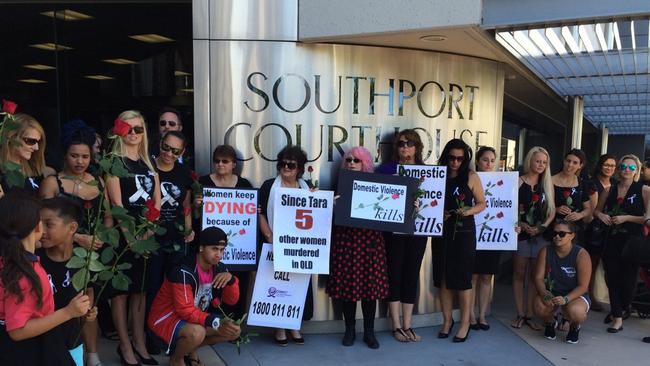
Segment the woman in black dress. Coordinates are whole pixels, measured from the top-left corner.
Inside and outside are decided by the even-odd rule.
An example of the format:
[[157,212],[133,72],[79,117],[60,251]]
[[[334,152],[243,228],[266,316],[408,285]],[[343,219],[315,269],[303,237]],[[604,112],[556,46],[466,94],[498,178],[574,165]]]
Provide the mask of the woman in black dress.
[[583,233],[582,234],[583,223],[590,221],[594,208],[591,204],[590,195],[595,194],[595,190],[590,189],[586,181],[580,178],[580,173],[586,163],[586,155],[582,150],[576,149],[572,149],[565,155],[562,170],[558,173],[552,176],[552,180],[554,187],[556,213],[555,220],[564,220],[574,222],[579,227],[577,243],[582,243]]
[[[476,250],[474,272],[473,270],[472,281],[470,316],[471,329],[476,330],[480,329],[488,331],[490,327],[485,317],[491,299],[492,289],[492,280],[494,275],[498,273],[500,256],[502,251],[486,250]],[[482,146],[477,150],[476,157],[476,172],[489,172],[494,171],[496,160],[496,152],[494,148],[486,146]],[[475,303],[477,298],[478,300],[479,314],[478,319],[475,315]]]
[[453,326],[452,312],[453,308],[453,297],[454,291],[458,293],[461,316],[459,329],[453,339],[454,343],[464,342],[468,336],[470,328],[470,318],[472,279],[476,247],[476,231],[474,215],[478,214],[486,208],[484,192],[479,176],[469,169],[472,153],[470,147],[460,139],[452,139],[445,146],[440,156],[438,164],[447,167],[447,177],[445,195],[445,210],[444,237],[436,238],[432,241],[434,286],[439,288],[444,322],[437,338],[447,338]]
[[609,295],[611,309],[608,318],[611,322],[611,326],[606,329],[611,333],[617,333],[623,330],[623,313],[628,310],[634,295],[638,273],[639,265],[623,258],[622,253],[628,239],[633,236],[644,236],[643,229],[646,211],[650,197],[650,188],[639,181],[641,164],[639,159],[634,155],[625,155],[619,161],[616,177],[617,183],[611,185],[610,189],[600,197],[596,211],[596,215],[609,229],[602,258]]
[[[11,189],[17,188],[21,188],[37,197],[42,182],[44,178],[55,173],[53,169],[46,166],[44,156],[46,145],[46,136],[40,123],[33,117],[26,114],[19,113],[13,116],[13,123],[17,128],[4,128],[0,139],[3,143],[0,147],[0,197]],[[6,172],[1,170],[6,169],[9,164],[19,168],[19,172],[23,177],[19,182],[15,182],[7,177],[12,172]]]
[[[92,148],[95,142],[95,131],[84,122],[80,120],[68,122],[63,126],[61,132],[61,143],[64,153],[63,169],[60,173],[47,177],[41,185],[39,193],[41,197],[46,199],[58,196],[65,196],[78,203],[83,210],[82,220],[77,231],[74,235],[75,243],[87,249],[91,248],[93,235],[95,231],[94,223],[102,201],[104,202],[104,208],[108,207],[107,195],[102,179],[94,176],[88,172],[92,157]],[[93,366],[101,363],[97,351],[97,319],[85,322],[83,331],[87,364]],[[108,227],[112,227],[112,220],[109,213],[106,209],[103,216],[103,224]],[[95,237],[94,250],[100,250],[104,243]],[[93,303],[94,290],[91,286],[87,292],[90,298],[91,303]]]
[[[377,304],[377,300],[388,297],[388,289],[387,262],[383,235],[382,231],[338,226],[334,226],[330,265],[330,271],[326,291],[332,299],[342,300],[343,312],[345,324],[345,334],[341,343],[345,346],[353,346],[355,338],[355,323],[357,302],[361,301],[364,323],[364,342],[372,349],[380,348],[374,333],[374,323]],[[374,168],[371,154],[364,147],[353,147],[344,157],[341,169],[356,171],[372,172]]]
[[[594,214],[590,223],[586,226],[584,247],[590,255],[592,266],[592,274],[589,287],[589,295],[592,302],[591,306],[591,310],[598,311],[602,310],[602,305],[596,301],[593,292],[594,289],[595,275],[600,260],[604,245],[606,231],[606,227]],[[594,210],[597,205],[600,196],[610,189],[612,183],[616,165],[616,156],[609,154],[604,154],[599,157],[588,185],[589,188],[596,192],[590,196],[590,202]]]
[[[412,328],[412,315],[418,287],[419,274],[427,243],[427,237],[384,232],[388,264],[389,294],[387,299],[392,325],[393,337],[400,342],[416,342],[422,339]],[[393,143],[392,159],[382,164],[375,171],[382,174],[396,174],[398,164],[423,164],[422,153],[424,146],[416,130],[410,129],[399,131]],[[402,316],[400,321],[400,311]]]
[[[108,192],[112,205],[124,207],[132,217],[136,218],[136,225],[140,223],[145,204],[149,200],[153,200],[156,208],[160,210],[161,198],[159,178],[154,167],[149,158],[145,119],[139,112],[130,110],[121,113],[116,121],[116,127],[125,122],[130,126],[126,135],[116,138],[113,145],[112,152],[121,157],[125,167],[131,176],[126,177],[109,176],[107,183]],[[145,341],[144,326],[145,314],[145,298],[144,283],[145,259],[141,257],[137,258],[129,251],[123,258],[124,262],[131,263],[132,268],[124,272],[132,281],[126,293],[114,289],[111,307],[114,322],[120,341],[117,351],[123,364],[130,364],[134,365],[138,363],[136,353],[144,364],[158,364],[147,352]],[[131,318],[132,326],[133,344],[129,341],[127,318]],[[130,317],[127,317],[127,295],[129,299],[129,307]],[[121,246],[126,245],[126,240],[122,234]],[[113,133],[118,133],[114,127]]]
[[[273,236],[273,222],[274,190],[279,187],[301,189],[311,189],[310,185],[302,178],[305,171],[305,166],[307,159],[306,153],[298,146],[286,146],[277,154],[277,167],[278,175],[274,178],[269,179],[264,182],[260,188],[258,193],[259,213],[259,226],[264,242],[272,244]],[[303,316],[303,320],[309,320],[313,315],[313,295],[310,281],[305,302]],[[275,340],[278,345],[283,347],[288,345],[288,341],[285,329],[275,329]],[[290,334],[294,342],[298,344],[304,344],[304,339],[301,335],[299,330],[290,330]]]
[[[212,156],[214,173],[202,176],[199,179],[200,185],[205,188],[232,188],[253,189],[252,184],[246,179],[234,173],[237,166],[236,150],[231,145],[220,145],[215,148]],[[251,271],[231,271],[232,274],[237,277],[239,281],[240,295],[238,302],[234,305],[223,304],[224,311],[227,313],[233,313],[236,319],[240,318],[248,311],[248,291],[251,281]],[[195,204],[199,206],[203,203],[199,191],[195,200]],[[201,222],[197,221],[194,227],[200,227]]]

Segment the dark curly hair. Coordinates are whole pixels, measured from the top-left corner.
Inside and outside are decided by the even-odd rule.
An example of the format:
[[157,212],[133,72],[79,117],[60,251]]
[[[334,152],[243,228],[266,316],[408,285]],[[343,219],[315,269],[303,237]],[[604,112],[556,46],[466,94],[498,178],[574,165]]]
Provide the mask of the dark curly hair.
[[64,153],[67,152],[70,146],[83,144],[88,146],[92,153],[96,138],[96,130],[89,126],[82,119],[74,119],[63,125],[61,129],[61,136],[60,138]]
[[297,178],[301,178],[303,176],[305,169],[305,165],[307,161],[307,156],[300,146],[294,145],[288,145],[283,148],[277,155],[277,168],[278,174],[282,168],[281,165],[282,160],[296,160],[297,164],[298,173]]

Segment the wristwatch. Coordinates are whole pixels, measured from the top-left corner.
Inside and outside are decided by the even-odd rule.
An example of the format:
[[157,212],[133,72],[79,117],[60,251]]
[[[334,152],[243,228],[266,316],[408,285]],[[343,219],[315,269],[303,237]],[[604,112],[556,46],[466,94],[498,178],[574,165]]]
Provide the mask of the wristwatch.
[[216,328],[217,330],[220,324],[220,319],[217,317],[215,317],[212,322],[212,328],[216,330]]

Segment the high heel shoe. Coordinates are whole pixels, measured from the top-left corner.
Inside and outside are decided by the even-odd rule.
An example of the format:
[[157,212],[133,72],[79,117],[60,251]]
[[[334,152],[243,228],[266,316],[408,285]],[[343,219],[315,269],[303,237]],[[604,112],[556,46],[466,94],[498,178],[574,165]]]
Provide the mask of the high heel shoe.
[[453,343],[462,343],[466,341],[469,335],[470,331],[469,327],[468,329],[465,336],[463,337],[454,336],[453,339]]
[[449,334],[453,328],[454,324],[454,322],[453,317],[451,323],[451,324],[448,331],[446,333],[441,331],[438,334],[438,338],[441,339],[445,339],[449,337]]
[[140,359],[141,363],[145,365],[159,365],[158,361],[156,360],[152,357],[148,358],[144,358],[137,350],[133,344],[132,343],[132,347],[136,356]]
[[118,345],[116,351],[120,359],[120,363],[124,366],[140,366],[142,365],[138,362],[134,363],[136,364],[129,363],[126,361],[122,353],[120,346]]

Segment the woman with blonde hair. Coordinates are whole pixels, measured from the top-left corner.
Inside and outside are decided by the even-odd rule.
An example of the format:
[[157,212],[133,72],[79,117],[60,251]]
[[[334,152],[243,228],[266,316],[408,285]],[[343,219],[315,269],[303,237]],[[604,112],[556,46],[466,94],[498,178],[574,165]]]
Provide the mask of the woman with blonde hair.
[[[540,330],[541,326],[532,320],[534,300],[536,293],[533,280],[533,272],[536,266],[537,257],[540,250],[548,244],[546,240],[541,235],[553,220],[555,216],[555,207],[554,188],[550,172],[550,156],[544,148],[536,146],[529,150],[524,160],[523,165],[524,174],[519,177],[519,190],[518,194],[519,206],[519,224],[521,231],[518,237],[518,247],[513,259],[513,292],[517,313],[516,319],[511,323],[511,327],[519,329],[525,324],[534,330]],[[523,291],[527,288],[527,294]]]
[[[153,200],[156,208],[160,211],[161,203],[161,196],[159,178],[153,165],[149,158],[146,128],[144,117],[137,111],[128,110],[121,113],[115,121],[112,134],[118,136],[113,142],[112,152],[121,157],[125,168],[130,175],[126,177],[109,176],[106,182],[109,197],[112,205],[124,207],[132,217],[136,217],[136,226],[141,218],[143,209],[148,201]],[[145,341],[145,296],[144,285],[147,281],[144,277],[145,271],[145,259],[141,257],[137,258],[130,252],[123,256],[124,263],[129,263],[133,266],[125,273],[132,280],[126,292],[113,289],[111,307],[114,324],[120,339],[117,352],[123,365],[134,365],[139,364],[136,354],[143,364],[152,365],[158,365],[157,361],[151,357],[147,351]],[[129,314],[132,324],[133,343],[129,340],[128,329]],[[122,234],[120,247],[127,245],[126,238]],[[129,298],[129,310],[127,315],[127,295]]]
[[615,175],[617,183],[613,185],[600,196],[594,215],[610,228],[605,243],[602,259],[609,296],[611,310],[605,321],[613,323],[606,329],[610,333],[617,333],[623,330],[623,315],[629,308],[634,295],[639,264],[624,258],[622,253],[629,238],[643,236],[643,229],[646,211],[650,197],[650,188],[639,181],[641,166],[639,158],[634,155],[625,155],[619,161]]
[[[55,173],[53,169],[46,166],[44,157],[46,137],[45,133],[40,123],[33,117],[26,114],[19,113],[14,115],[13,122],[17,128],[4,128],[0,139],[3,143],[0,147],[0,169],[2,169],[0,180],[0,197],[9,190],[17,186],[22,187],[36,195],[38,193],[40,184],[45,177]],[[16,172],[11,166],[15,166],[24,177],[24,181],[18,183],[8,176]]]

